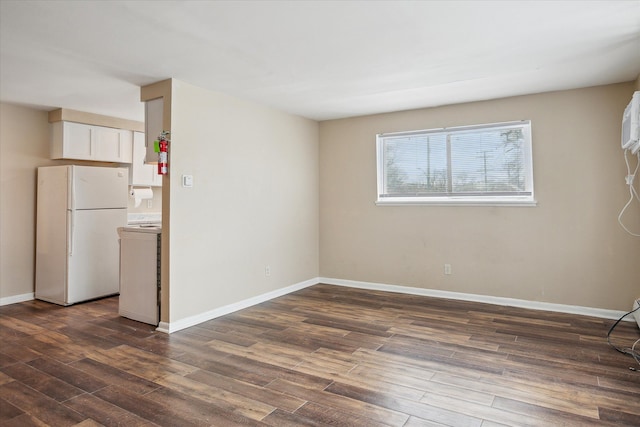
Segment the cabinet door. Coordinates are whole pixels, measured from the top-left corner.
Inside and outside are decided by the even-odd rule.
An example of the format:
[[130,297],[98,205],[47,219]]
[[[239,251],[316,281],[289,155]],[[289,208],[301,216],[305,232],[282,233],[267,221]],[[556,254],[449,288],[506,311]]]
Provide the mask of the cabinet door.
[[96,152],[94,160],[124,163],[131,163],[132,147],[132,132],[125,130],[93,126],[94,136],[93,142],[96,148]]
[[146,166],[151,166],[153,170],[152,171],[153,181],[152,186],[162,186],[163,180],[163,175],[159,175],[157,172],[157,165],[148,165]]
[[133,137],[133,154],[131,172],[131,185],[148,186],[161,186],[162,184],[161,176],[158,176],[156,172],[156,166],[144,163],[146,153],[145,142],[145,134],[141,132],[134,132]]
[[95,155],[95,147],[93,144],[92,134],[94,133],[93,126],[70,122],[63,122],[62,158],[92,160]]
[[132,163],[133,138],[133,131],[120,129],[119,131],[120,135],[120,163]]
[[145,171],[143,167],[145,150],[144,139],[144,135],[140,132],[133,132],[133,139],[132,166],[130,169],[130,173],[131,177],[130,184],[142,186],[145,185],[149,185]]
[[154,325],[158,324],[158,255],[157,245],[158,235],[151,233],[125,231],[121,233],[120,258],[120,283],[119,314],[125,317]]

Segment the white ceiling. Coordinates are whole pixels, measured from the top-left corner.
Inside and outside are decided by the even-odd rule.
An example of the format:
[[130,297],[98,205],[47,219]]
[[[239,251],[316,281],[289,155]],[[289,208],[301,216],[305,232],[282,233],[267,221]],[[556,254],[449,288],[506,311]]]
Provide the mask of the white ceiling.
[[143,108],[139,100],[139,87],[171,77],[194,85],[254,101],[309,118],[321,120],[630,81],[640,74],[640,1],[186,1],[26,1],[0,0],[0,100],[49,110],[60,107],[143,121]]

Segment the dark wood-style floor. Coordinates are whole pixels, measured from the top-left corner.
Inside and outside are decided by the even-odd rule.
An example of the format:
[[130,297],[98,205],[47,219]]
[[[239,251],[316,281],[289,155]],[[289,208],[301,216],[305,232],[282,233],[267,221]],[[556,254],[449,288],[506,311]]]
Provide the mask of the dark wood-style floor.
[[[617,352],[606,344],[606,333],[613,321],[580,316],[322,285],[318,285],[169,335],[155,332],[152,327],[117,316],[117,297],[64,308],[37,300],[0,307],[0,423],[4,426],[219,426],[242,425],[300,426],[537,426],[640,425],[640,366],[630,357]],[[623,322],[613,335],[616,344],[630,346],[640,335],[635,323]]]

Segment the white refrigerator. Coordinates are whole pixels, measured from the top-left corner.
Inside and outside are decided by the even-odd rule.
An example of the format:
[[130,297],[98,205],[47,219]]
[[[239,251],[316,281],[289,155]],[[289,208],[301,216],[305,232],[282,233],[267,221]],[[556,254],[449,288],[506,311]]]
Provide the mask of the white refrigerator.
[[119,293],[119,245],[117,229],[127,225],[128,179],[128,168],[119,168],[69,165],[38,168],[37,189],[36,258],[35,298],[62,305],[68,305]]

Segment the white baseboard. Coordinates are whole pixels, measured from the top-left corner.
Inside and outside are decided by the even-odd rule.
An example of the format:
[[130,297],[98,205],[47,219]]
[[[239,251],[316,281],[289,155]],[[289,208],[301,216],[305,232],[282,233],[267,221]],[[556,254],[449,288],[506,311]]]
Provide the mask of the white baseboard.
[[[318,277],[254,297],[193,316],[172,322],[161,322],[156,330],[160,332],[172,333],[257,304],[294,292],[319,283],[356,288],[450,299],[469,301],[547,311],[575,314],[610,319],[618,319],[627,312],[622,311],[560,304],[482,295],[411,287],[387,284],[339,279],[322,277]],[[633,316],[627,316],[625,320],[634,321]]]
[[[610,319],[618,319],[627,312],[621,311],[579,306],[559,304],[483,295],[419,288],[386,284],[319,277],[320,283],[356,288],[434,297],[477,302],[539,310],[567,313]],[[627,316],[624,320],[634,321],[633,316]]]
[[170,331],[170,325],[168,322],[164,322],[160,321],[156,329],[156,331],[166,333],[168,334],[176,331]]
[[273,299],[305,288],[320,283],[319,278],[316,277],[284,288],[279,289],[263,294],[235,303],[221,307],[196,315],[185,318],[172,322],[160,322],[156,330],[160,332],[168,333],[172,333],[213,319]]
[[[622,311],[524,300],[508,298],[411,287],[387,284],[321,277],[317,277],[293,285],[250,298],[245,300],[173,322],[160,322],[156,330],[160,332],[169,333],[175,332],[224,315],[285,295],[319,283],[356,288],[451,299],[487,303],[491,304],[582,315],[610,319],[618,319],[627,312]],[[36,299],[34,293],[24,294],[0,298],[0,306],[28,301]],[[635,322],[634,316],[628,316],[623,320]]]
[[0,298],[0,306],[23,302],[33,300],[35,299],[35,295],[33,291],[30,293]]

